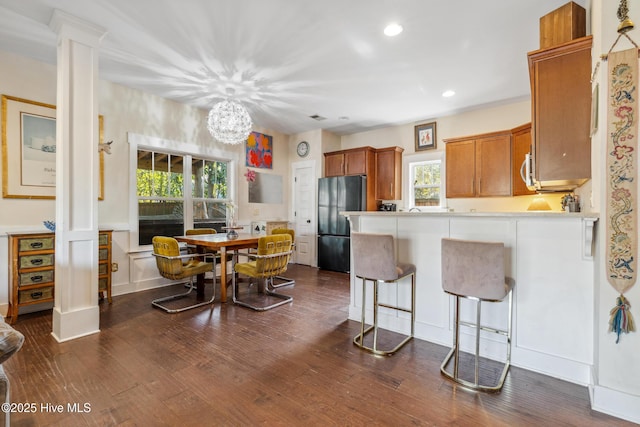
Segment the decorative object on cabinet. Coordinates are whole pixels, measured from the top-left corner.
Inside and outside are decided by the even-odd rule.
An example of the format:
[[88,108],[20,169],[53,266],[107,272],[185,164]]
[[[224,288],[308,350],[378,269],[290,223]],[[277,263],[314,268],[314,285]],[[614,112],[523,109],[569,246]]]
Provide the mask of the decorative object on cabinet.
[[[9,234],[9,308],[7,316],[7,321],[12,324],[17,320],[20,307],[54,301],[55,257],[55,233],[23,233]],[[107,293],[107,299],[111,304],[111,263],[112,257],[111,230],[99,231],[99,246],[98,251],[99,257],[98,276],[99,294]]]
[[46,221],[43,221],[43,225],[50,231],[55,233],[55,229],[56,225],[55,221],[48,220],[44,220]]
[[[3,189],[3,198],[50,199],[55,199],[56,137],[56,106],[6,95],[2,95],[2,117]],[[104,200],[104,153],[100,150],[99,157],[100,166],[99,173],[100,186],[99,200]],[[103,141],[103,117],[99,115],[99,146]]]
[[587,36],[552,48],[529,52],[528,57],[532,96],[532,156],[531,174],[528,178],[530,187],[544,191],[571,191],[591,178],[591,142],[590,138],[591,98],[591,54],[592,36]]
[[309,143],[306,141],[302,141],[298,143],[297,148],[297,153],[299,157],[305,157],[309,154],[310,148]]
[[540,18],[540,48],[543,49],[555,46],[582,37],[586,36],[586,10],[582,7],[573,2],[569,2],[544,16]]
[[511,148],[511,131],[502,131],[486,134],[448,139],[444,141],[446,145],[446,188],[447,198],[510,196],[512,191]]
[[611,312],[608,330],[617,334],[616,343],[620,342],[620,334],[635,331],[634,320],[629,309],[630,305],[624,294],[633,287],[636,281],[638,250],[638,217],[637,210],[633,208],[638,202],[638,161],[637,157],[638,113],[638,102],[637,95],[639,83],[638,51],[637,45],[636,48],[610,53],[608,57],[609,100],[607,114],[607,147],[606,168],[607,172],[606,205],[606,250],[607,278],[612,287],[620,293]]
[[399,200],[402,196],[402,154],[404,149],[400,147],[390,147],[376,150],[376,175],[375,194],[376,200]]
[[226,144],[239,144],[247,140],[253,124],[251,118],[244,106],[232,98],[235,93],[233,88],[227,86],[226,91],[227,98],[222,101],[214,105],[210,111],[208,117],[207,127],[210,133],[216,140]]
[[263,236],[273,234],[273,230],[278,229],[288,229],[288,222],[279,220],[260,220],[256,221],[251,221],[251,235]]
[[257,132],[251,132],[247,138],[245,147],[246,157],[245,165],[249,167],[272,169],[273,153],[273,147],[272,136],[271,136]]
[[422,150],[435,149],[437,141],[436,128],[436,122],[427,123],[415,126],[414,130],[415,144],[415,150],[418,151]]

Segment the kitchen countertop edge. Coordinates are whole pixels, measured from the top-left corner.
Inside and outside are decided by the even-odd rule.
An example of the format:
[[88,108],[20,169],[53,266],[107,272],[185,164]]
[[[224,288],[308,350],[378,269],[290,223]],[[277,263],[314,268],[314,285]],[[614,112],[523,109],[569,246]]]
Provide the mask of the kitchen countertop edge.
[[445,217],[502,217],[525,218],[548,218],[595,219],[599,219],[600,214],[596,212],[562,212],[558,211],[512,212],[467,212],[433,211],[428,212],[386,211],[341,211],[340,214],[344,216],[390,216],[394,217],[398,216],[407,217],[436,217],[440,216]]

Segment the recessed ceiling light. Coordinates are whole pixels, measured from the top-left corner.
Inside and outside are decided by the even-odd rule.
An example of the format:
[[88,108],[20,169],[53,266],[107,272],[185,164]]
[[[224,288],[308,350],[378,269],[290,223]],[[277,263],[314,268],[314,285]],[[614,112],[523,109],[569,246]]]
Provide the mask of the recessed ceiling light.
[[455,95],[455,91],[451,90],[447,90],[441,95],[444,97],[451,97]]
[[395,36],[399,34],[403,31],[403,27],[400,25],[396,23],[392,23],[388,25],[387,25],[384,30],[384,34],[390,37],[391,37]]

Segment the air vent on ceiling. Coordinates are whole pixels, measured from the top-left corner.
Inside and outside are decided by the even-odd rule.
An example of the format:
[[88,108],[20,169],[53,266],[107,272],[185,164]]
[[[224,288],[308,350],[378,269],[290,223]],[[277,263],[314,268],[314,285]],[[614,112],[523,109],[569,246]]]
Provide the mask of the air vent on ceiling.
[[311,118],[318,121],[326,120],[326,117],[323,117],[319,115],[315,114],[315,115],[308,116]]

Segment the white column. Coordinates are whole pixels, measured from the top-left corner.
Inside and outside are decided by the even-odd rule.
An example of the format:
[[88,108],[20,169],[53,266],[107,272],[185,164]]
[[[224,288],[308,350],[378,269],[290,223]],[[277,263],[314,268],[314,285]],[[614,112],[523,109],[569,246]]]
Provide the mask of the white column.
[[99,133],[98,116],[98,47],[105,33],[104,29],[55,9],[49,25],[58,34],[57,55],[56,190],[55,297],[52,335],[60,342],[99,332],[98,283],[98,181],[99,167],[98,144]]

